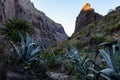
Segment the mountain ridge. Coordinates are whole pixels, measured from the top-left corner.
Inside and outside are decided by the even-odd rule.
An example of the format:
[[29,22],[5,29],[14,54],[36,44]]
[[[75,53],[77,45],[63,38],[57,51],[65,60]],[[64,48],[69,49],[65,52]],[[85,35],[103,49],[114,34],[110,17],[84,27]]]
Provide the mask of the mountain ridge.
[[35,39],[38,41],[42,42],[45,47],[47,47],[53,44],[53,43],[65,40],[67,38],[67,34],[65,33],[64,29],[61,24],[59,24],[55,22],[45,15],[46,14],[36,9],[33,4],[30,0],[0,0],[0,7],[1,5],[0,14],[0,21],[1,23],[9,19],[13,19],[15,18],[20,19],[24,19],[31,23],[34,27],[35,31],[34,38]]
[[[85,11],[81,10],[77,18],[76,19],[76,25],[78,26],[75,26],[75,31],[71,37],[70,37],[66,40],[62,42],[58,43],[52,47],[55,51],[59,50],[64,51],[66,49],[70,49],[71,47],[75,47],[79,49],[81,51],[87,48],[87,49],[94,50],[94,52],[97,48],[97,45],[103,42],[109,42],[116,41],[120,35],[120,6],[117,6],[119,7],[115,7],[117,8],[104,16],[100,15],[101,14],[94,12],[96,11]],[[94,17],[96,16],[97,13],[98,18]],[[82,21],[80,23],[78,20],[78,19]],[[65,47],[64,48],[64,49],[61,48]],[[88,22],[87,24],[85,23]]]
[[[89,45],[90,48],[90,45],[95,44],[93,45],[98,45],[100,43],[104,42],[108,41],[106,42],[117,40],[118,36],[119,38],[120,32],[120,27],[119,29],[120,25],[119,26],[120,22],[120,16],[119,18],[120,14],[119,16],[120,11],[120,7],[119,6],[113,11],[112,11],[106,15],[104,16],[102,16],[97,19],[91,16],[92,17],[88,17],[87,15],[86,20],[89,19],[88,20],[92,18],[93,20],[89,23],[82,27],[84,28],[78,31],[74,34],[73,34],[72,38],[76,39],[75,38],[77,39],[75,40],[79,39],[77,40],[82,40],[84,44],[84,40],[87,47]],[[93,15],[97,13],[95,12],[91,13],[93,14],[87,14],[89,15]],[[84,18],[80,19],[83,20],[83,19]],[[81,15],[80,13],[79,15]],[[88,21],[84,21],[86,22]],[[96,48],[95,46],[94,48]],[[77,23],[77,20],[76,21]],[[77,27],[76,28],[77,30]]]

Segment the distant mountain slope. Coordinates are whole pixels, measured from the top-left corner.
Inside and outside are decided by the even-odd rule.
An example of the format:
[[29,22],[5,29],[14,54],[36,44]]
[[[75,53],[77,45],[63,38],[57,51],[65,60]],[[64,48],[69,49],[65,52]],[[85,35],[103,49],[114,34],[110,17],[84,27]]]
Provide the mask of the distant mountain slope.
[[95,49],[96,49],[98,44],[104,42],[115,41],[120,35],[120,6],[118,7],[114,10],[110,12],[107,15],[103,16],[102,16],[97,13],[93,11],[95,10],[90,11],[92,10],[85,11],[81,10],[81,11],[77,18],[76,17],[76,22],[75,31],[73,35],[71,36],[73,37],[69,37],[68,40],[65,41],[61,43],[57,44],[54,46],[52,47],[56,49],[54,50],[58,50],[64,47],[64,49],[68,48],[68,49],[72,46],[76,46],[77,48],[81,50],[85,48],[90,48],[90,50]]
[[[107,41],[112,41],[117,39],[120,35],[120,7],[117,7],[116,9],[108,13],[107,15],[103,16],[102,16],[97,13],[93,11],[83,11],[85,12],[81,11],[81,12],[77,18],[76,23],[75,32],[72,36],[71,40],[74,39],[80,41],[84,44],[86,44],[86,46],[91,44],[95,45],[94,44],[96,45],[102,42]],[[78,22],[78,19],[82,21],[80,22]],[[80,15],[83,15],[82,18]],[[82,24],[86,23],[85,24],[85,25]]]
[[33,3],[30,2],[30,0],[0,0],[0,21],[1,23],[8,19],[17,18],[22,19],[26,19],[28,21],[34,26],[35,32],[34,38],[39,41],[41,41],[44,45],[45,46],[49,46],[55,42],[57,42],[65,40],[67,37],[67,36],[61,24],[56,23],[45,15],[44,13],[38,10],[34,7]]

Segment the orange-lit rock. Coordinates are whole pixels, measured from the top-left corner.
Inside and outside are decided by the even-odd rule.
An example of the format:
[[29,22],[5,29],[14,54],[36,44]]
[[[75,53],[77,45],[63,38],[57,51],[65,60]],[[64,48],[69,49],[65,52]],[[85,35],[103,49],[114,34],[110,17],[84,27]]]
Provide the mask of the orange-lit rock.
[[[102,20],[104,18],[102,16],[95,12],[93,8],[92,9],[90,3],[86,3],[83,7],[76,19],[75,26],[75,32],[73,33],[78,33],[79,32],[83,29],[85,28],[83,27],[89,27],[87,25],[93,22],[94,21]],[[88,38],[83,38],[86,39]],[[87,32],[89,33],[89,31]],[[88,34],[88,35],[89,35],[90,34]]]
[[93,10],[94,11],[93,7],[92,9],[90,3],[86,3],[83,7],[82,10],[86,11],[89,10]]

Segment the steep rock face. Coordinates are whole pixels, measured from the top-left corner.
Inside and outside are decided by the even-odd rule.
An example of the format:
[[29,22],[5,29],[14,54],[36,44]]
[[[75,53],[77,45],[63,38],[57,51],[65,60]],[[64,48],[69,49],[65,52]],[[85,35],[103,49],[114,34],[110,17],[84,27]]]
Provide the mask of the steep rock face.
[[74,40],[75,44],[80,43],[79,48],[82,48],[87,47],[91,49],[92,47],[92,49],[96,49],[98,44],[102,43],[103,42],[107,42],[116,41],[120,35],[120,6],[117,7],[113,10],[108,13],[108,14],[104,16],[100,16],[100,15],[91,10],[85,10],[87,11],[82,10],[77,18],[76,25],[76,30],[74,34],[72,35],[70,43],[71,42],[73,42]]
[[68,37],[67,36],[62,26],[62,25],[59,24],[54,22],[54,21],[47,17],[43,12],[39,11],[34,7],[33,3],[30,2],[30,0],[0,0],[0,22],[4,22],[5,20],[14,18],[25,19],[31,23],[32,23],[33,27],[34,25],[35,32],[34,39],[35,39],[42,42],[45,46],[49,46],[55,42],[64,40]]
[[87,25],[91,23],[93,21],[102,19],[102,16],[95,12],[93,11],[95,10],[81,10],[81,11],[77,18],[76,19],[75,32],[75,33],[80,31],[81,29],[82,28]]

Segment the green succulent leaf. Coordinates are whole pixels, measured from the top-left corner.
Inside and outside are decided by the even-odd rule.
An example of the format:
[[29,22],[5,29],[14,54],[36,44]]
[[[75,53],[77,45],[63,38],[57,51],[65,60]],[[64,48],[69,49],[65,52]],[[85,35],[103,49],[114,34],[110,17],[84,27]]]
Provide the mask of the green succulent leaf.
[[108,65],[108,66],[114,70],[114,68],[111,60],[108,54],[103,50],[99,50],[100,54],[101,54]]
[[16,45],[11,42],[10,42],[13,48],[20,58],[22,57],[20,52],[18,48],[17,49]]
[[108,75],[108,76],[112,74],[112,73],[116,73],[115,72],[114,70],[110,68],[107,68],[102,70],[99,72],[107,75]]
[[33,41],[31,37],[30,37],[28,33],[26,34],[27,38],[26,36],[26,42],[23,35],[23,34],[20,33],[20,38],[21,40],[20,45],[16,46],[15,44],[11,43],[16,53],[19,55],[20,59],[24,60],[29,62],[34,60],[39,51],[43,49],[35,43],[33,43]]

